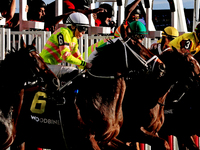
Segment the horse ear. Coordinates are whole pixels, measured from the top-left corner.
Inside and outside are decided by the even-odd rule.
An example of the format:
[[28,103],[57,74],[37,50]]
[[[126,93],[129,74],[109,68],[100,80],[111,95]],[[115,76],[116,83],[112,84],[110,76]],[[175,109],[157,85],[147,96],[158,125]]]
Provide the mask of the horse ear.
[[34,46],[35,48],[36,42],[36,37],[35,37],[32,42],[32,46]]
[[26,45],[22,36],[21,35],[20,46],[22,48],[26,48]]

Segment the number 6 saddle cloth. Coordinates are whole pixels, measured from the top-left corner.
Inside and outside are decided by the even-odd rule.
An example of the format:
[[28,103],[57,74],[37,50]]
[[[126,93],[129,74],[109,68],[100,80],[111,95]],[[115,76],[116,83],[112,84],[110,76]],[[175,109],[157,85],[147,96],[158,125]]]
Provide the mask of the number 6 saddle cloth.
[[56,146],[57,144],[61,144],[63,143],[59,143],[63,141],[61,131],[59,116],[57,107],[56,106],[56,101],[54,101],[48,98],[48,94],[39,87],[32,87],[26,90],[25,90],[23,103],[18,122],[17,134],[18,133],[20,134],[15,137],[19,140],[23,139],[26,141],[24,142],[29,141],[35,145],[38,145],[38,147],[48,148],[49,147]]

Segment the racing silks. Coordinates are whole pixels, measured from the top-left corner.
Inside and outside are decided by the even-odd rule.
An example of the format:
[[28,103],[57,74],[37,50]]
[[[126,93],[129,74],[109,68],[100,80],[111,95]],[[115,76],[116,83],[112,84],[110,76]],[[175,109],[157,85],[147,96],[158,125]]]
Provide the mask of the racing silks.
[[78,49],[78,42],[77,38],[73,36],[73,32],[68,28],[61,27],[52,34],[50,38],[49,38],[42,51],[40,54],[40,56],[44,59],[45,63],[56,65],[62,62],[63,60],[69,63],[77,65],[80,69],[83,69],[86,64],[81,55],[81,54]]
[[194,32],[188,32],[190,33],[185,33],[182,35],[176,38],[169,43],[169,46],[174,47],[177,49],[179,49],[184,48],[188,50],[194,55],[200,51],[200,47],[199,40],[197,37],[196,33]]
[[[114,35],[115,38],[118,37],[122,36],[122,32],[124,32],[125,32],[126,27],[129,25],[123,25],[120,26],[118,27],[115,32]],[[121,27],[122,29],[122,26],[123,26],[123,29],[124,31],[122,31]]]
[[[100,42],[95,43],[92,45],[88,47],[88,58],[92,52],[98,47],[106,43],[111,39],[114,39],[114,37],[110,37],[112,38],[106,38],[102,40],[98,41]],[[85,56],[84,54],[83,56]]]

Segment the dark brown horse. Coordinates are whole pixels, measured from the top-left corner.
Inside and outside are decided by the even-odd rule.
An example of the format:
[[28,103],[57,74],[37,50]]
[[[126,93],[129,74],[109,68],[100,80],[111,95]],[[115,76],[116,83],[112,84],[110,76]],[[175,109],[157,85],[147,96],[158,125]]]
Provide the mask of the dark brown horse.
[[[163,122],[163,117],[164,113],[163,106],[166,94],[168,92],[169,86],[162,90],[159,81],[163,74],[162,67],[164,71],[163,65],[158,58],[156,65],[153,67],[154,61],[148,66],[146,66],[147,58],[149,59],[155,55],[150,52],[138,42],[134,45],[130,41],[126,44],[117,41],[116,43],[108,45],[102,48],[99,48],[99,52],[92,62],[93,65],[91,69],[86,72],[86,79],[82,80],[82,86],[79,87],[79,92],[76,99],[75,104],[76,115],[78,120],[73,120],[78,123],[69,128],[72,132],[77,131],[75,135],[66,130],[66,137],[68,137],[69,144],[78,149],[81,147],[85,147],[88,149],[124,149],[128,148],[124,142],[128,142],[124,138],[121,142],[117,137],[123,127],[126,128],[131,125],[136,124],[140,132],[133,132],[130,130],[125,133],[125,137],[144,135],[141,137],[150,137],[146,140],[153,139],[157,142],[161,142],[160,147],[164,148],[169,148],[167,141],[159,138],[156,134]],[[149,132],[141,126],[145,120],[150,125]],[[128,120],[132,120],[130,125],[121,125]],[[138,107],[142,108],[140,111],[133,113],[131,112]],[[153,93],[150,92],[154,85],[157,90]],[[130,99],[124,98],[127,94],[131,92]],[[149,96],[149,99],[144,99],[144,95]],[[142,95],[139,94],[139,89],[142,90]],[[145,61],[142,60],[138,55],[140,55]],[[130,114],[124,113],[126,111],[130,112]],[[67,122],[63,123],[68,126]],[[75,143],[79,140],[78,145]],[[141,114],[145,109],[145,112]]]
[[[169,73],[169,77],[173,79],[174,77],[174,83],[173,87],[168,95],[166,100],[165,115],[165,122],[163,126],[159,132],[160,137],[167,139],[168,135],[172,135],[176,136],[179,144],[179,149],[187,148],[192,149],[198,149],[191,137],[194,134],[198,134],[199,129],[198,122],[196,117],[199,113],[199,91],[200,71],[198,62],[188,51],[183,49],[177,51],[176,49],[164,52],[161,57],[162,61],[166,63],[166,69]],[[178,76],[179,80],[176,80]]]
[[[149,80],[156,81],[163,77],[165,67],[163,63],[149,51],[137,41],[129,41],[128,43],[124,43],[118,40],[113,44],[111,44],[99,49],[99,54],[92,60],[93,67],[82,75],[72,79],[67,83],[74,83],[61,90],[66,98],[66,104],[57,108],[55,102],[50,100],[46,94],[46,91],[39,92],[39,89],[26,91],[24,95],[24,101],[21,116],[18,133],[21,134],[18,136],[21,141],[32,144],[32,147],[39,147],[55,149],[65,149],[66,147],[73,149],[108,149],[117,149],[128,148],[125,143],[116,138],[119,133],[124,120],[123,118],[122,107],[124,95],[126,90],[126,86],[130,87],[129,83],[136,79],[142,82],[143,86],[150,82]],[[29,110],[35,100],[34,96],[40,94],[41,94],[40,99],[46,104],[43,112],[34,112]],[[156,95],[154,99],[149,104],[157,105],[161,108],[168,89],[162,91]],[[163,111],[157,109],[152,115],[154,116],[149,121],[158,126],[156,122],[162,120]],[[80,91],[74,94],[74,90],[78,89]],[[153,131],[158,129],[157,128],[152,128]],[[59,117],[61,114],[62,123]],[[64,139],[64,143],[62,139],[62,135]],[[28,122],[23,122],[24,119]],[[133,93],[137,93],[134,90]]]
[[[172,135],[176,136],[178,141],[179,149],[198,149],[192,137],[190,137],[194,134],[200,135],[197,117],[199,113],[199,88],[199,78],[198,67],[196,68],[197,72],[190,76],[190,78],[183,78],[182,81],[178,81],[175,83],[173,88],[169,94],[167,98],[166,108],[165,113],[165,118],[166,116],[165,122],[159,134],[162,137],[166,139],[168,135]],[[183,58],[187,59],[194,64],[198,64],[200,54],[195,55],[194,57],[186,50],[182,49]],[[174,62],[170,60],[165,55],[161,56],[166,58],[163,61],[167,62],[172,65],[169,67],[174,68],[173,72],[175,71],[175,67],[171,64]],[[187,74],[190,72],[186,70],[182,74]],[[196,66],[197,65],[188,65],[192,68]],[[186,69],[186,64],[182,63],[184,68]]]
[[34,46],[34,40],[32,45],[26,46],[22,38],[21,43],[21,49],[17,50],[13,49],[7,54],[5,59],[1,61],[0,68],[0,91],[1,95],[0,108],[0,149],[4,150],[8,148],[12,144],[15,139],[16,135],[16,127],[18,122],[18,118],[20,113],[21,107],[23,100],[24,88],[27,82],[39,82],[40,77],[44,78],[45,82],[50,82],[49,79],[51,79],[52,84],[52,78],[57,79],[55,75],[50,71],[46,65],[39,56]]

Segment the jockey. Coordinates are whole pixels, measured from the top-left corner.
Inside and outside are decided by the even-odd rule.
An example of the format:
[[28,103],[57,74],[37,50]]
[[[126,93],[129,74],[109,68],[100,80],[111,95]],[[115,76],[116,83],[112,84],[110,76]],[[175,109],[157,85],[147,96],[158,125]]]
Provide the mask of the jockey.
[[162,37],[161,40],[157,41],[157,43],[153,43],[150,48],[151,51],[156,55],[160,55],[163,51],[169,47],[168,45],[170,41],[171,41],[180,35],[179,34],[179,33],[177,29],[173,27],[169,26],[165,28],[164,29],[162,33]]
[[59,77],[65,77],[63,76],[70,72],[74,72],[78,73],[78,69],[74,67],[59,65],[58,64],[64,61],[68,63],[77,65],[80,69],[85,69],[89,68],[93,65],[89,63],[88,63],[83,60],[78,48],[79,47],[78,40],[87,30],[89,26],[89,20],[84,14],[78,12],[70,14],[66,22],[67,26],[66,28],[62,27],[55,31],[48,40],[43,49],[40,55],[48,65],[51,70]]
[[[138,39],[141,44],[144,39],[146,33],[147,34],[146,28],[144,24],[142,22],[138,21],[132,21],[125,30],[126,30],[125,35],[123,38],[125,40],[128,38],[137,37],[137,39]],[[127,32],[127,36],[126,34]]]
[[140,43],[142,43],[143,40],[145,36],[145,34],[147,34],[146,28],[143,23],[142,23],[139,21],[134,21],[130,23],[129,24],[123,31],[124,35],[122,38],[121,36],[113,39],[111,39],[97,47],[96,47],[89,57],[88,62],[92,62],[91,61],[95,56],[98,52],[98,49],[106,45],[114,43],[118,40],[121,40],[123,43],[126,42],[132,38],[137,38]]
[[184,34],[178,37],[169,43],[169,46],[172,46],[176,48],[177,49],[185,48],[186,49],[190,51],[193,55],[197,54],[200,50],[200,23],[196,26],[195,31],[195,32],[184,33]]
[[[134,31],[135,26],[142,30],[144,30],[146,33],[146,28],[141,22],[137,21],[134,21],[132,22],[128,25],[121,24],[123,25],[120,26],[123,26],[122,31],[120,31],[120,33],[123,32],[122,36],[121,34],[119,35],[115,33],[114,36],[114,37],[109,38],[101,40],[98,42],[94,44],[89,47],[88,48],[88,55],[89,57],[91,53],[96,50],[96,48],[102,45],[103,45],[103,46],[108,44],[110,41],[111,40],[112,42],[117,40],[116,39],[114,40],[114,38],[118,38],[117,39],[120,37],[123,39],[124,39],[126,35],[127,38],[128,29],[129,31],[131,27],[133,30]],[[135,25],[136,24],[138,25]]]

